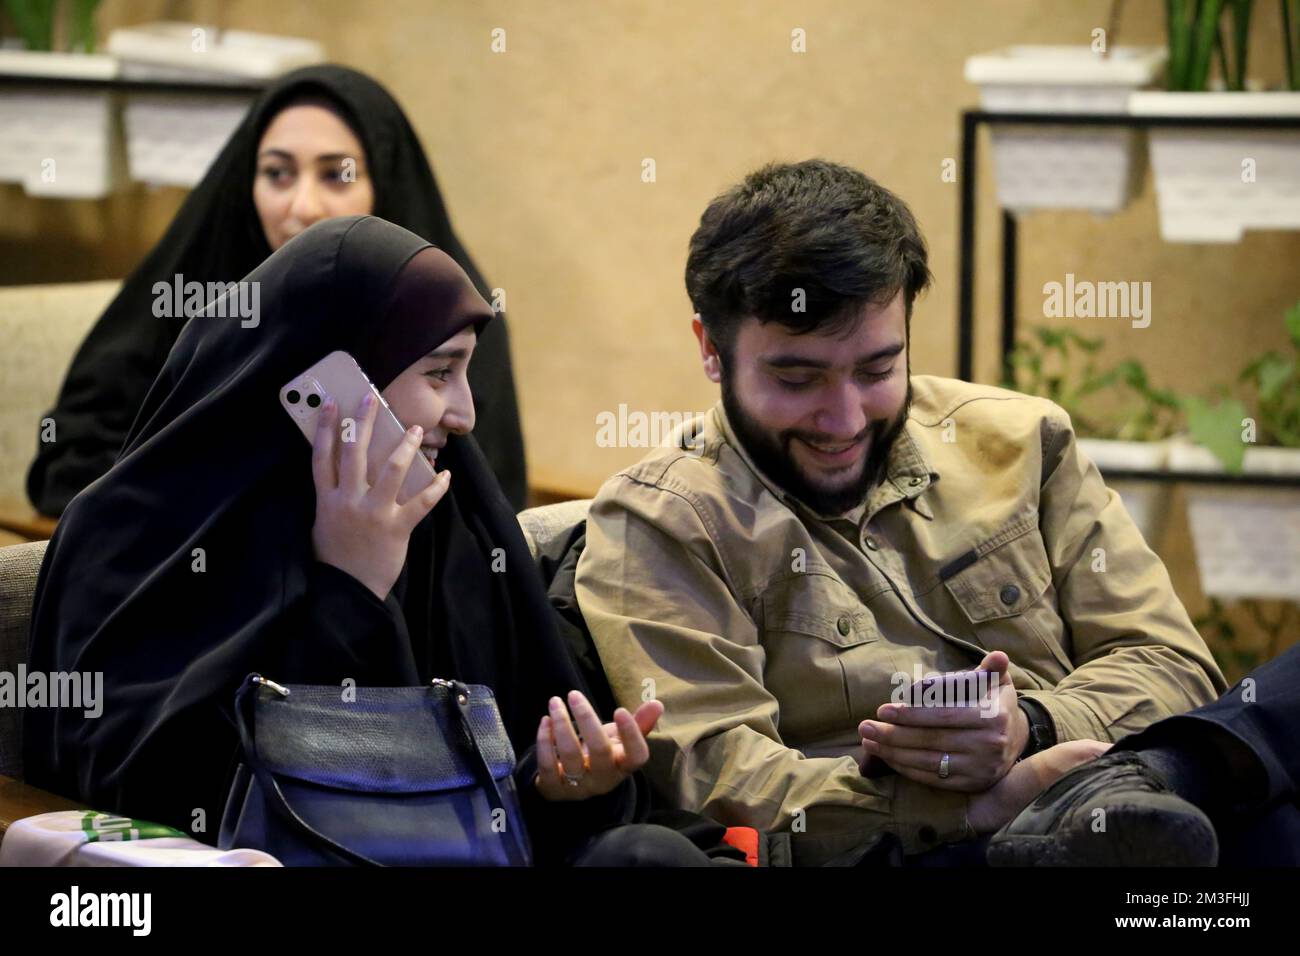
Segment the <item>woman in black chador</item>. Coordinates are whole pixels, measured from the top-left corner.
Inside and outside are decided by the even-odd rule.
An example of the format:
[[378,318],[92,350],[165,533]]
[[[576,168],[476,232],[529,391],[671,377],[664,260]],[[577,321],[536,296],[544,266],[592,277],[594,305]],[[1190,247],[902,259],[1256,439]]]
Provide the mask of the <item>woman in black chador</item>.
[[[69,504],[48,547],[35,593],[29,666],[36,672],[103,672],[102,715],[94,719],[71,707],[30,711],[22,732],[28,781],[100,809],[162,822],[212,842],[239,751],[233,716],[233,696],[244,676],[256,671],[283,683],[412,686],[440,676],[490,686],[520,760],[517,779],[539,862],[708,862],[683,833],[651,825],[618,826],[644,818],[648,806],[635,771],[648,758],[644,738],[663,709],[654,701],[601,727],[583,689],[512,511],[470,434],[476,417],[466,374],[481,331],[496,319],[468,276],[449,256],[401,227],[365,216],[330,219],[296,237],[245,278],[259,287],[260,322],[201,315],[188,322],[147,395],[115,465]],[[314,443],[308,443],[278,402],[281,386],[336,349],[352,354],[409,432],[390,460],[395,472],[368,485],[364,458],[375,410],[324,408]],[[432,459],[441,476],[421,495],[399,504],[400,478],[417,453]],[[354,441],[339,441],[343,417],[355,417]],[[586,769],[571,718],[592,752]]]
[[[460,265],[481,295],[492,302],[491,290],[456,237],[426,156],[404,113],[385,89],[367,76],[343,67],[321,66],[294,71],[277,81],[261,96],[186,202],[162,239],[130,277],[83,342],[65,378],[55,407],[46,414],[54,423],[54,440],[41,442],[27,478],[28,495],[39,512],[58,517],[72,497],[109,469],[119,454],[145,395],[189,316],[164,307],[155,312],[157,284],[237,282],[292,237],[320,219],[370,213],[402,226],[437,246]],[[499,315],[479,342],[470,380],[478,413],[477,441],[515,511],[525,506],[526,488],[524,450],[505,323]]]

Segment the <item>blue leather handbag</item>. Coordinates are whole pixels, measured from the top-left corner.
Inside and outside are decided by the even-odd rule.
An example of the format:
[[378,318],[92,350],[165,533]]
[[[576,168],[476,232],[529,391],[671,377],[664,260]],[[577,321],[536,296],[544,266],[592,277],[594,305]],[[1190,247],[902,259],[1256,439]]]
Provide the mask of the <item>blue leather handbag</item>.
[[513,779],[515,757],[490,688],[439,679],[423,687],[345,688],[338,685],[282,685],[252,673],[236,694],[235,715],[244,753],[226,801],[219,837],[220,848],[249,847],[268,852],[287,865],[519,866],[531,864],[531,851]]

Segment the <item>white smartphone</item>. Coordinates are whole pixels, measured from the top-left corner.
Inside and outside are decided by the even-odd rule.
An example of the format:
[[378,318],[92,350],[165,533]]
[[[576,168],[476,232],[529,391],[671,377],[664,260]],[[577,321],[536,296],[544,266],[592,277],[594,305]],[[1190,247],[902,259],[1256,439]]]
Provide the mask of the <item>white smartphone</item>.
[[[378,406],[371,438],[367,451],[367,482],[373,486],[380,471],[405,436],[405,426],[398,420],[382,396],[351,355],[343,351],[334,351],[283,386],[280,392],[280,402],[309,442],[313,443],[321,408],[326,397],[335,398],[340,424],[345,426],[348,419],[359,421],[360,400],[368,393],[377,398]],[[435,468],[418,450],[413,459],[397,498],[399,504],[404,503],[425,489],[436,477]]]

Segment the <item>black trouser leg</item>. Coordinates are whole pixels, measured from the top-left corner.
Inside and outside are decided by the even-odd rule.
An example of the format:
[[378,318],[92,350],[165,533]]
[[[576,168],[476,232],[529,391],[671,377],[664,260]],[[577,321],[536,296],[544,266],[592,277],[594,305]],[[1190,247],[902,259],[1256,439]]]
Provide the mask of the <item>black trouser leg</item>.
[[569,859],[570,865],[589,867],[687,867],[712,865],[709,856],[682,834],[663,826],[648,824],[627,824],[608,829],[596,835]]
[[1300,645],[1294,645],[1276,658],[1258,668],[1214,702],[1182,715],[1166,718],[1116,743],[1115,750],[1138,750],[1192,743],[1199,745],[1211,740],[1218,747],[1239,777],[1231,782],[1235,789],[1231,802],[1239,811],[1256,813],[1279,803],[1295,803],[1300,775]]

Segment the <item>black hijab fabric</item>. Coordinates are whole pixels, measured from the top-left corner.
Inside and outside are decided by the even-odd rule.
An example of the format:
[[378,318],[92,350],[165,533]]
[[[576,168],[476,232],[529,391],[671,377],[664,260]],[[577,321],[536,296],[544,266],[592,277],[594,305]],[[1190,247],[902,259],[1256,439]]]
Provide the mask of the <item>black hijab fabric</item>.
[[[402,109],[383,87],[362,73],[336,66],[317,66],[294,71],[279,79],[259,98],[200,183],[187,198],[165,235],[124,285],[78,350],[49,416],[55,420],[56,442],[41,443],[27,478],[28,495],[39,512],[58,517],[72,497],[114,464],[143,399],[186,320],[153,317],[154,284],[181,274],[186,282],[232,282],[248,274],[271,253],[252,200],[258,142],[274,116],[298,98],[318,96],[333,102],[365,148],[374,191],[374,216],[396,223],[435,245],[458,263],[484,298],[491,300],[490,289],[454,233],[429,163]],[[476,439],[514,509],[524,508],[527,490],[523,442],[504,316],[497,316],[479,340],[469,379],[477,410]]]
[[[315,508],[309,444],[279,405],[278,390],[285,382],[336,348],[349,351],[381,390],[402,368],[471,324],[490,324],[491,310],[452,261],[412,233],[373,217],[348,217],[320,222],[281,248],[246,278],[260,283],[261,322],[245,329],[239,319],[201,315],[188,322],[148,395],[117,463],[71,502],[49,543],[35,592],[29,667],[33,672],[103,672],[102,716],[88,719],[76,708],[29,710],[22,732],[28,781],[104,809],[189,829],[199,807],[213,836],[237,743],[232,716],[233,694],[244,675],[255,670],[282,682],[337,681],[356,674],[312,671],[314,635],[297,630],[318,569],[344,574],[314,560],[310,540]],[[396,679],[451,677],[494,688],[509,735],[520,753],[530,747],[549,698],[583,686],[567,653],[516,520],[471,436],[450,434],[437,462],[452,472],[451,489],[414,531],[402,576],[384,606],[398,605],[410,640],[395,650],[354,638],[350,657]],[[419,270],[428,312],[390,308],[394,291],[416,254],[441,259],[441,268]],[[202,549],[203,571],[196,571],[196,549]]]

